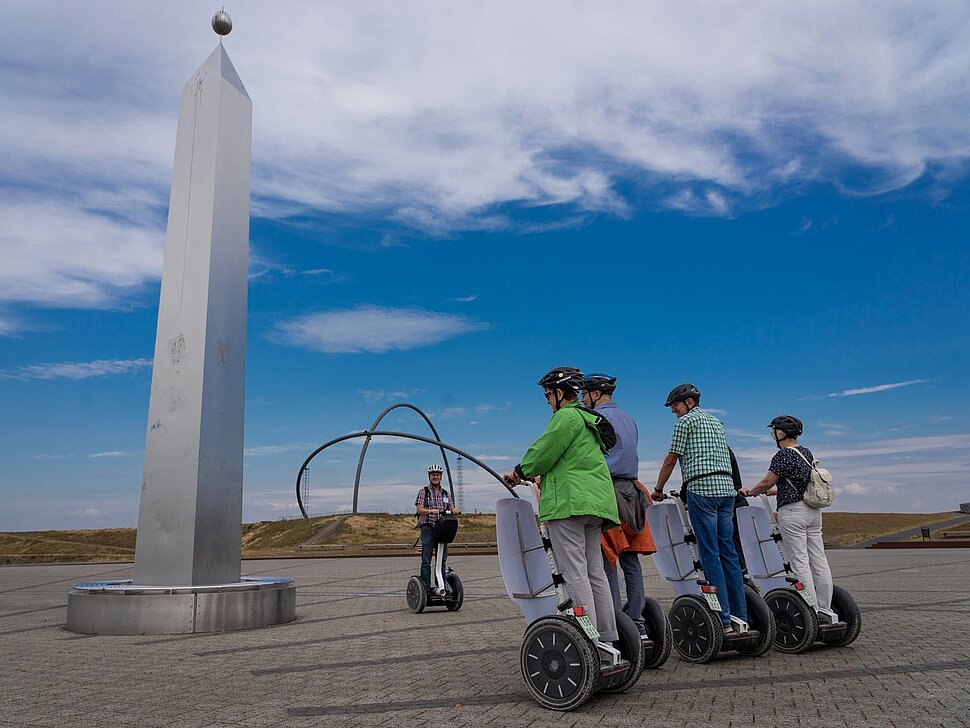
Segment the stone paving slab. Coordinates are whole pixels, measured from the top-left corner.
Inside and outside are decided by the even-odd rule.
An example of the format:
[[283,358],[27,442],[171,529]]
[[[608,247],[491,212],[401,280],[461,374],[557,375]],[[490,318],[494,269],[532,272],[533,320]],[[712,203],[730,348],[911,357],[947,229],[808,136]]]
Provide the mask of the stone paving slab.
[[[450,560],[465,584],[465,603],[461,611],[430,610],[415,616],[404,607],[404,586],[418,566],[418,558],[306,559],[243,562],[245,575],[287,575],[297,579],[298,619],[291,624],[257,630],[207,635],[139,636],[86,636],[64,630],[69,585],[83,580],[131,578],[132,564],[0,566],[0,726],[390,726],[431,725],[556,726],[822,726],[856,727],[970,726],[970,595],[970,549],[940,551],[832,551],[829,556],[837,582],[852,592],[863,612],[864,627],[858,640],[850,648],[816,648],[800,656],[771,652],[758,659],[727,653],[708,665],[690,664],[673,655],[660,670],[646,671],[637,685],[623,695],[598,695],[579,711],[563,714],[543,710],[529,698],[517,662],[525,620],[505,595],[495,556],[453,556]],[[647,592],[668,607],[673,597],[646,558],[644,565]]]

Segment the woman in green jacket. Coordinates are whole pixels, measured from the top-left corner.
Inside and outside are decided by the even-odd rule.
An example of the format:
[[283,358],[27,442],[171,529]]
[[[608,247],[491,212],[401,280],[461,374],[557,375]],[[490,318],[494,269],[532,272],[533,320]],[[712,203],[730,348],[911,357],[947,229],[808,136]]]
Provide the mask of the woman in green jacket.
[[561,367],[548,372],[539,382],[553,413],[545,432],[527,451],[521,463],[503,475],[507,483],[517,486],[524,479],[541,479],[538,519],[546,524],[558,566],[574,605],[587,608],[604,642],[612,642],[618,639],[612,598],[603,565],[600,548],[602,531],[620,525],[613,485],[604,457],[607,450],[596,429],[597,415],[578,408],[578,394],[582,386],[583,374],[573,367]]

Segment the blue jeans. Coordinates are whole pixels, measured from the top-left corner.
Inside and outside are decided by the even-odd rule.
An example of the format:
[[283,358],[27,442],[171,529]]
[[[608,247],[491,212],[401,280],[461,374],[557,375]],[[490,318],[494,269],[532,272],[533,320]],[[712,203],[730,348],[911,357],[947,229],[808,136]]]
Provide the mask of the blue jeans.
[[719,600],[722,606],[721,618],[724,625],[729,625],[731,614],[747,622],[747,613],[742,574],[733,539],[733,528],[734,496],[710,497],[700,496],[688,491],[687,501],[690,521],[696,536],[700,561],[707,581],[716,587]]
[[[643,614],[645,603],[645,597],[642,571],[638,554],[631,552],[624,552],[619,555],[618,560],[619,567],[623,570],[626,586],[627,602],[626,607],[623,611],[640,627],[644,625]],[[610,566],[608,559],[604,556],[604,566],[610,586],[614,605],[619,611],[623,606],[620,594],[618,571],[616,566]]]
[[431,590],[431,562],[434,550],[434,537],[435,529],[431,526],[421,526],[421,539],[422,547],[420,576],[426,587]]

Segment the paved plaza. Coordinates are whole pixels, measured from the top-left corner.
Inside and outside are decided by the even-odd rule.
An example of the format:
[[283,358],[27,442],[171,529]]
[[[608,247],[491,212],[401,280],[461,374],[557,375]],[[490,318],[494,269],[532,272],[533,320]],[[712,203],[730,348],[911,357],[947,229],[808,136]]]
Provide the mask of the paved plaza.
[[[113,637],[75,635],[63,629],[69,585],[77,581],[131,578],[132,564],[104,564],[0,567],[0,726],[291,726],[348,725],[631,726],[970,726],[970,549],[925,550],[840,550],[829,553],[836,581],[853,593],[864,614],[860,638],[849,648],[817,648],[797,657],[772,651],[758,659],[728,653],[707,665],[690,664],[673,655],[661,669],[645,672],[640,682],[624,695],[598,695],[577,712],[562,714],[542,710],[530,699],[518,670],[518,654],[525,621],[505,594],[495,556],[455,556],[450,560],[465,584],[465,606],[457,613],[434,609],[416,616],[405,609],[404,586],[418,565],[418,557],[244,561],[243,574],[292,576],[297,580],[298,620],[287,625],[251,631],[203,635]],[[672,595],[646,559],[647,592],[669,606]]]

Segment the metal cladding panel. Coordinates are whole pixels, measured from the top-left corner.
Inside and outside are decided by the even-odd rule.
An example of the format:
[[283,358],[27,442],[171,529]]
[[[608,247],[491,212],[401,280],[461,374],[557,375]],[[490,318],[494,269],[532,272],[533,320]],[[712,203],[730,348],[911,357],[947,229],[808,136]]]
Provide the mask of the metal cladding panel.
[[125,635],[148,634],[180,634],[193,632],[195,617],[195,594],[165,595],[127,595],[70,593],[68,597],[67,630],[85,634],[118,634]]
[[285,623],[296,618],[296,591],[294,586],[288,585],[251,591],[232,593],[201,593],[197,595],[196,632],[212,632],[254,628]]
[[182,92],[160,300],[135,560],[135,581],[144,584],[206,584],[236,581],[240,578],[243,441],[252,105],[221,44],[188,82]]

